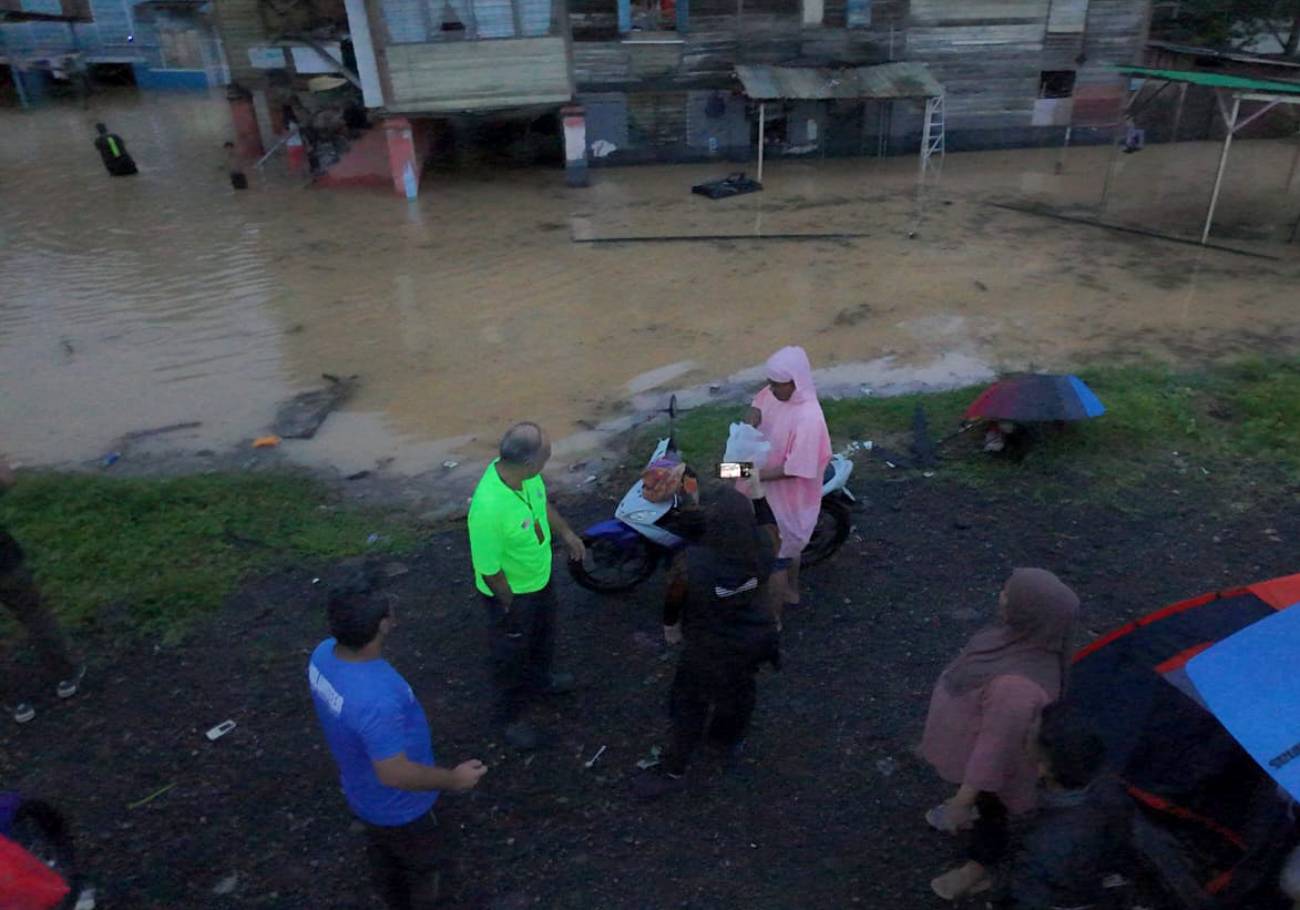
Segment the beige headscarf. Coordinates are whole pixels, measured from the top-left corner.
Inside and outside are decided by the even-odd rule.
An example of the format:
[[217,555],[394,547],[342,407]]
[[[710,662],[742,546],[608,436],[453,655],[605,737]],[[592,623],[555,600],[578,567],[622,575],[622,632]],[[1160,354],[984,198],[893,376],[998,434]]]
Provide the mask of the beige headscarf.
[[977,632],[958,657],[943,673],[942,680],[950,693],[957,695],[979,688],[997,676],[1011,674],[1023,676],[1040,685],[1053,701],[1059,698],[1064,688],[1072,629],[1079,607],[1079,597],[1050,571],[1036,568],[1017,568],[1007,583],[1006,621]]

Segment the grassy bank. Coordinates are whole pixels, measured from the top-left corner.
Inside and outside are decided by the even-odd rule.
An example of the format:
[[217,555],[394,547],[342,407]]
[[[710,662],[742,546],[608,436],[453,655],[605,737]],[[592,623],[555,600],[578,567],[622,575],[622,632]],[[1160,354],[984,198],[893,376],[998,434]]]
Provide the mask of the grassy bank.
[[295,474],[248,475],[217,474],[163,479],[120,479],[90,475],[35,475],[22,477],[14,490],[0,498],[0,523],[21,541],[46,595],[66,622],[77,625],[108,621],[174,641],[194,618],[215,610],[247,574],[300,563],[316,564],[369,552],[398,552],[416,545],[415,529],[374,512],[337,506],[319,483]]
[[[1021,461],[990,457],[979,451],[977,434],[969,433],[948,441],[940,449],[939,471],[968,483],[1020,483],[1034,496],[1063,492],[1121,500],[1124,491],[1158,473],[1181,472],[1236,486],[1257,481],[1282,485],[1300,480],[1300,360],[1251,360],[1187,372],[1156,366],[1099,368],[1079,373],[1108,407],[1104,417],[1044,434]],[[932,439],[941,439],[961,426],[961,416],[982,386],[937,393],[822,401],[836,447],[850,440],[870,440],[906,454],[910,447],[916,406],[924,407]],[[677,422],[677,438],[686,458],[704,466],[720,457],[729,424],[741,411],[733,406],[709,406],[685,413]],[[632,451],[637,458],[664,425],[653,425]]]

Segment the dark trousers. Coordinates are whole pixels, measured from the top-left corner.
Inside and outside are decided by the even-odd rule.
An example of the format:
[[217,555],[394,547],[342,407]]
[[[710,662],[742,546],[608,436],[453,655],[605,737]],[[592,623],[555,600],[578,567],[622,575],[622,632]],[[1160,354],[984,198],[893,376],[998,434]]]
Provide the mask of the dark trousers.
[[432,811],[412,822],[401,826],[389,827],[366,824],[367,852],[373,884],[380,894],[386,906],[392,910],[431,910],[437,901],[439,889],[439,875],[437,869],[437,851],[441,844],[436,816]]
[[75,666],[70,656],[59,624],[42,600],[30,571],[19,561],[0,571],[0,602],[24,627],[41,663],[43,672],[50,684],[70,678],[75,674]]
[[706,738],[719,747],[730,748],[742,740],[748,728],[756,703],[756,673],[760,662],[752,655],[744,652],[693,646],[688,639],[671,686],[669,710],[672,721],[672,742],[662,764],[665,771],[675,774],[683,773],[700,742]]
[[494,682],[497,690],[494,714],[496,722],[510,724],[521,717],[531,696],[550,684],[556,636],[557,597],[549,583],[543,590],[531,594],[515,595],[509,611],[503,611],[494,597],[485,598],[488,616],[489,643]]
[[986,867],[995,867],[1006,857],[1009,844],[1009,820],[1007,808],[996,795],[983,790],[977,797],[975,805],[979,812],[979,817],[974,823],[970,833],[969,850],[969,858]]

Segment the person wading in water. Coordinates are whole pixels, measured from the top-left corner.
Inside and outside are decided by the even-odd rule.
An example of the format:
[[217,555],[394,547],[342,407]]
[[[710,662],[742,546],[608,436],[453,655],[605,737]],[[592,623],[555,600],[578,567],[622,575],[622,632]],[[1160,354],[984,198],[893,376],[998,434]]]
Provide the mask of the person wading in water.
[[108,132],[106,125],[102,123],[97,123],[96,128],[98,135],[94,143],[108,172],[112,176],[127,176],[137,174],[136,164],[126,149],[124,140],[116,134]]

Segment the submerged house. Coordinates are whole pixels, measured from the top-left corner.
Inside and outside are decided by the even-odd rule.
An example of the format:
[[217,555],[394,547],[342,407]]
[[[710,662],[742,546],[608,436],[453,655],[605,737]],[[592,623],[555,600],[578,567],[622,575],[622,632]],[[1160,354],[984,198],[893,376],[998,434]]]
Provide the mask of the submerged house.
[[0,83],[19,104],[36,103],[46,94],[62,91],[76,94],[82,79],[135,85],[143,89],[203,90],[226,83],[227,76],[208,0],[0,0]]
[[[233,80],[249,91],[238,100],[237,122],[259,124],[264,147],[278,134],[276,87],[302,86],[323,71],[347,81],[371,123],[387,129],[385,141],[369,140],[368,165],[341,156],[339,182],[367,174],[409,191],[408,165],[418,179],[424,155],[450,123],[549,120],[553,125],[564,108],[562,134],[571,171],[592,163],[750,158],[757,151],[759,105],[736,74],[741,66],[755,84],[801,84],[778,73],[791,68],[853,69],[864,86],[875,82],[862,67],[905,63],[923,68],[942,88],[943,118],[937,122],[949,150],[1060,143],[1068,130],[1076,143],[1109,135],[1127,98],[1128,84],[1112,67],[1141,61],[1150,17],[1151,0],[338,0],[331,15],[328,0],[309,5],[315,17],[286,23],[293,2],[214,0]],[[916,152],[927,123],[926,98],[900,97],[896,84],[890,91],[847,98],[831,90],[765,100],[764,148],[768,155],[875,155]]]

